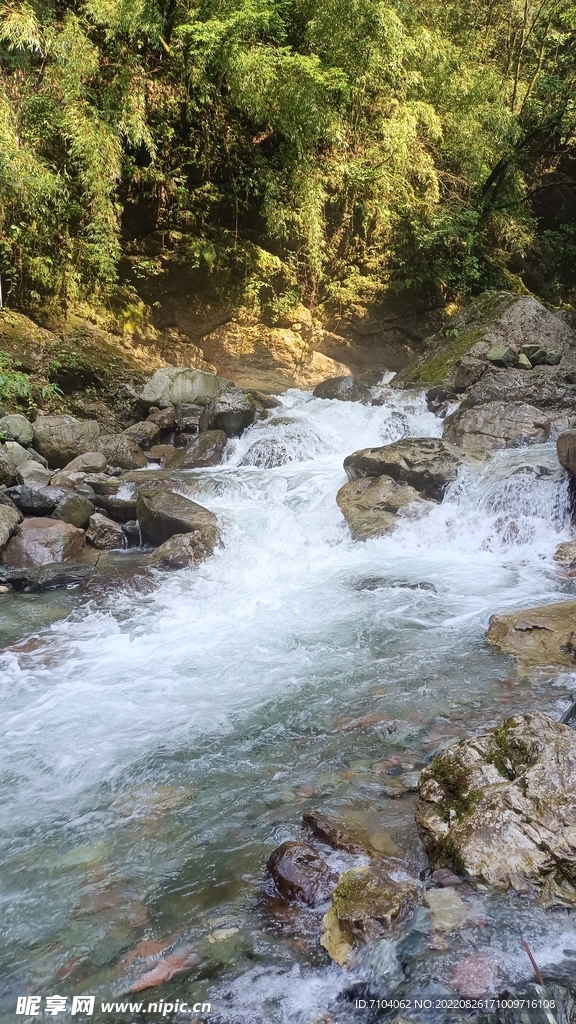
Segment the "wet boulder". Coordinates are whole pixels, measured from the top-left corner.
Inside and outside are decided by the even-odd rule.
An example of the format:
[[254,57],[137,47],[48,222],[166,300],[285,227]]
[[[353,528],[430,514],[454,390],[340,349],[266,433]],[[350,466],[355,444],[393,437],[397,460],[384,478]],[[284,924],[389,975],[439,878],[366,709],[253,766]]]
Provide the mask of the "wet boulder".
[[91,501],[79,494],[67,491],[57,504],[52,514],[53,518],[80,528],[86,527],[89,519],[94,513],[95,509]]
[[200,419],[200,431],[222,431],[230,438],[240,436],[248,426],[254,422],[258,408],[252,396],[240,389],[231,386],[228,390],[222,393],[207,404]]
[[561,567],[570,571],[576,570],[576,540],[564,542],[558,545],[554,555],[554,561]]
[[192,500],[170,491],[155,490],[157,491],[143,490],[137,496],[136,511],[144,539],[155,545],[161,545],[176,534],[191,533],[205,527],[217,527],[217,520],[214,514]]
[[143,468],[147,465],[146,457],[137,441],[126,433],[107,435],[100,437],[97,448],[105,457],[109,465],[126,470],[131,470]]
[[209,524],[197,527],[193,532],[182,534],[176,534],[159,546],[150,558],[150,562],[164,569],[177,570],[198,565],[212,554],[215,548],[221,544],[220,534],[216,526]]
[[521,669],[538,666],[562,666],[576,668],[576,600],[570,600],[537,607],[500,614],[496,614],[491,617],[486,635],[488,642],[499,648],[502,652],[513,656]]
[[145,420],[132,425],[124,430],[124,434],[134,439],[141,449],[147,450],[158,442],[161,436],[161,428],[153,421],[149,420]]
[[163,463],[173,455],[175,450],[174,446],[169,444],[156,444],[149,449],[146,454],[149,462],[158,462]]
[[419,797],[415,811],[417,826],[433,866],[452,867],[485,884],[527,892],[540,890],[547,902],[576,902],[576,732],[541,713],[524,713],[509,719],[500,727],[454,744],[437,757],[422,771]]
[[38,417],[34,425],[34,446],[37,452],[44,457],[51,468],[56,468],[64,466],[77,456],[95,450],[100,432],[98,423],[92,420],[80,421],[70,415],[43,415]]
[[17,509],[5,504],[0,504],[0,551],[5,547],[20,521],[21,517]]
[[290,901],[296,901],[312,907],[327,901],[337,882],[337,876],[313,848],[302,842],[285,842],[271,853],[267,863],[267,870],[281,896]]
[[348,402],[360,402],[365,405],[372,405],[372,396],[369,388],[365,384],[351,376],[328,378],[316,386],[313,391],[313,395],[318,398],[325,399],[333,399]]
[[87,540],[95,547],[100,550],[110,550],[121,549],[127,546],[127,541],[123,526],[99,512],[93,512],[90,516],[86,536]]
[[34,427],[25,416],[18,414],[13,414],[0,417],[0,436],[25,446],[31,445],[34,437]]
[[205,406],[195,403],[179,403],[175,408],[175,428],[179,434],[190,434],[194,436],[200,431],[200,420]]
[[423,497],[438,501],[442,499],[446,486],[455,480],[462,462],[462,457],[451,445],[437,438],[404,439],[381,447],[360,450],[347,457],[344,461],[344,468],[350,482],[367,477],[388,476],[398,483],[408,484]]
[[401,862],[389,858],[383,859],[377,863],[345,871],[340,877],[332,896],[332,906],[323,919],[323,933],[320,941],[331,957],[339,964],[346,963],[354,947],[363,946],[393,931],[406,922],[421,900],[421,885]]
[[568,430],[561,433],[557,439],[556,443],[558,458],[561,466],[572,475],[576,477],[576,430]]
[[5,445],[0,442],[0,485],[10,485],[16,480],[16,467],[9,455]]
[[13,535],[2,553],[2,564],[13,567],[28,567],[41,566],[56,562],[77,561],[81,558],[85,544],[85,532],[69,524],[49,518],[31,518],[23,521]]
[[66,495],[66,489],[49,486],[45,487],[29,487],[20,485],[10,488],[10,497],[21,512],[28,516],[36,516],[51,515],[59,501]]
[[205,406],[214,398],[231,387],[231,382],[215,375],[201,370],[164,367],[155,372],[145,386],[139,396],[140,401],[148,407],[155,406],[161,409],[183,403],[190,403]]
[[19,484],[29,487],[44,487],[50,485],[51,475],[50,470],[46,468],[35,460],[29,459],[28,461],[22,462],[18,465],[16,472],[16,477]]
[[200,435],[184,448],[173,451],[166,461],[164,466],[168,470],[182,470],[214,466],[220,464],[224,450],[228,440],[226,433],[221,430],[208,430]]
[[406,483],[398,483],[386,475],[379,477],[366,477],[346,483],[337,493],[336,500],[347,522],[353,537],[359,541],[391,533],[399,523],[399,513],[410,518],[423,514],[433,507],[433,503],[423,500],[415,489]]

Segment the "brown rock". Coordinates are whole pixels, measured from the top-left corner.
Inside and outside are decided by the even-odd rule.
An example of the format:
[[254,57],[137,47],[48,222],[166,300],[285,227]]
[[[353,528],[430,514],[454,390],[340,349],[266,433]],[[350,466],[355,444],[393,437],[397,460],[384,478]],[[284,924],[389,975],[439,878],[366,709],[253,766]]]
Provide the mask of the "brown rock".
[[560,434],[556,442],[558,458],[561,466],[571,474],[576,476],[576,430],[567,430]]
[[159,546],[151,557],[150,562],[163,568],[176,570],[191,566],[196,566],[212,554],[215,547],[222,543],[219,532],[215,525],[204,525],[187,534],[176,534]]
[[5,547],[20,521],[21,516],[16,507],[11,507],[3,502],[0,506],[0,551]]
[[143,468],[147,465],[146,456],[135,439],[124,433],[114,435],[105,435],[99,439],[98,448],[105,456],[109,464],[127,470]]
[[151,410],[147,418],[147,420],[157,425],[161,431],[169,431],[174,429],[176,424],[175,411],[174,406],[168,406],[165,408]]
[[570,570],[576,568],[576,540],[572,541],[564,542],[558,546],[554,555],[554,561],[559,565]]
[[147,420],[139,422],[125,429],[123,433],[135,440],[140,447],[144,450],[148,449],[159,441],[161,434],[161,429],[159,425],[153,421]]
[[315,850],[301,842],[285,842],[270,855],[267,864],[267,869],[272,878],[279,893],[287,900],[302,902],[309,906],[315,906],[327,900],[336,885],[337,876]]
[[90,516],[88,528],[86,532],[86,538],[96,548],[102,550],[112,550],[124,548],[126,545],[126,538],[121,525],[100,513],[96,512]]
[[392,532],[399,523],[398,513],[413,517],[423,514],[433,507],[432,503],[423,500],[415,489],[406,483],[398,483],[388,476],[366,477],[346,483],[337,493],[336,500],[349,526],[353,537],[358,540],[365,540]]
[[338,377],[330,378],[318,384],[314,389],[313,393],[315,397],[323,399],[332,399],[349,402],[360,402],[365,405],[372,405],[372,396],[370,390],[365,384],[351,376]]
[[149,449],[147,453],[148,458],[154,462],[159,462],[164,463],[166,459],[169,459],[174,453],[175,449],[173,445],[165,444],[156,444]]
[[107,464],[105,456],[100,452],[87,452],[80,455],[64,466],[61,472],[69,474],[72,473],[99,474],[105,471]]
[[76,561],[80,559],[85,543],[85,532],[69,524],[52,519],[30,518],[22,522],[2,553],[2,563],[12,567],[25,567],[40,566],[63,561]]
[[520,667],[561,665],[572,668],[576,667],[576,600],[573,600],[491,616],[486,637],[488,641],[501,649],[505,653],[515,657]]
[[223,452],[228,440],[227,435],[221,430],[210,430],[201,434],[196,438],[185,448],[172,452],[165,464],[166,470],[181,470],[214,466],[220,464]]
[[34,425],[34,446],[37,452],[47,460],[49,467],[56,468],[64,466],[77,456],[94,450],[99,436],[99,424],[93,420],[80,421],[71,416],[66,415],[54,416],[43,416],[38,417]]

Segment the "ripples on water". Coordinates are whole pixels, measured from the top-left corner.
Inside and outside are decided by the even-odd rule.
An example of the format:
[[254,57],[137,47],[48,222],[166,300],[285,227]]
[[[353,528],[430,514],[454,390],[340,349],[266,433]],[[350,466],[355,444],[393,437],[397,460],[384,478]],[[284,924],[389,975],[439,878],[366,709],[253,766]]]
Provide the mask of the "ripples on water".
[[[530,706],[558,710],[574,684],[569,676],[533,684],[511,677],[510,663],[485,645],[483,635],[492,611],[547,602],[571,593],[572,584],[560,581],[551,559],[557,543],[569,537],[567,488],[550,444],[501,453],[464,469],[442,503],[422,520],[401,523],[393,536],[353,543],[334,499],[345,478],[342,459],[357,448],[384,444],[405,436],[440,436],[442,423],[427,411],[423,396],[393,390],[382,408],[317,400],[308,393],[288,392],[281,407],[229,445],[224,466],[181,476],[198,486],[198,499],[220,515],[226,547],[198,569],[161,577],[153,594],[111,593],[105,602],[81,606],[71,594],[3,601],[7,638],[16,627],[41,631],[25,653],[0,654],[4,736],[0,758],[2,810],[2,971],[5,1020],[12,1020],[16,994],[94,992],[102,999],[118,997],[134,974],[126,954],[145,938],[194,950],[195,969],[167,988],[181,998],[213,996],[224,1006],[222,1021],[309,1023],[329,1006],[344,982],[342,971],[326,964],[317,944],[318,919],[294,929],[271,913],[261,889],[265,859],[275,845],[298,834],[299,817],[309,806],[352,807],[389,833],[411,859],[420,857],[412,827],[412,803],[382,799],[377,765],[392,753],[419,764],[440,744]],[[541,932],[540,956],[553,956],[554,941]],[[357,732],[352,721],[369,714],[379,721]]]

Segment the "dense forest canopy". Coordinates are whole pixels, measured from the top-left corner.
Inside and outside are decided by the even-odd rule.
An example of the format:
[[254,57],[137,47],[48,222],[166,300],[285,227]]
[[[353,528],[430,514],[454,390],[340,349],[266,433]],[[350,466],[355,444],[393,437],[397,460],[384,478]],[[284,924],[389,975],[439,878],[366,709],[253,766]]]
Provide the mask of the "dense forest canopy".
[[124,239],[158,230],[183,233],[188,260],[212,270],[242,266],[247,294],[262,297],[271,286],[278,304],[304,296],[314,301],[342,303],[408,287],[465,293],[510,284],[510,275],[530,271],[537,289],[552,301],[569,300],[576,266],[576,3],[571,0],[105,0],[4,0],[0,12],[0,272],[5,294],[17,305],[55,295],[65,301],[114,286]]

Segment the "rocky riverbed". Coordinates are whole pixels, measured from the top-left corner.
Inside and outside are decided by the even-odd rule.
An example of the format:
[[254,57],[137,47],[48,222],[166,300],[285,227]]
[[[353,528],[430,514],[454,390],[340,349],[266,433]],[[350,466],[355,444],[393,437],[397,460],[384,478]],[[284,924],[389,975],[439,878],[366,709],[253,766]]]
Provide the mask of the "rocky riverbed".
[[[482,1008],[484,1021],[546,1021],[544,1002],[553,1000],[558,1021],[575,1019],[576,946],[574,800],[576,788],[574,569],[572,498],[576,443],[575,339],[568,325],[532,301],[500,297],[433,381],[424,357],[412,389],[370,377],[328,379],[311,392],[269,396],[197,369],[160,368],[135,398],[131,425],[112,435],[97,421],[8,411],[0,420],[0,576],[5,646],[1,656],[7,703],[6,783],[6,1020],[16,990],[94,991],[106,999],[136,993],[211,997],[214,1021],[426,1021],[478,1019],[478,1009],[449,1006],[457,1000],[540,1000],[536,1015],[522,1017],[521,1007]],[[448,348],[471,327],[468,321],[447,329]],[[528,943],[545,983],[541,987],[523,943]],[[361,1000],[392,1000],[368,1014]]]

